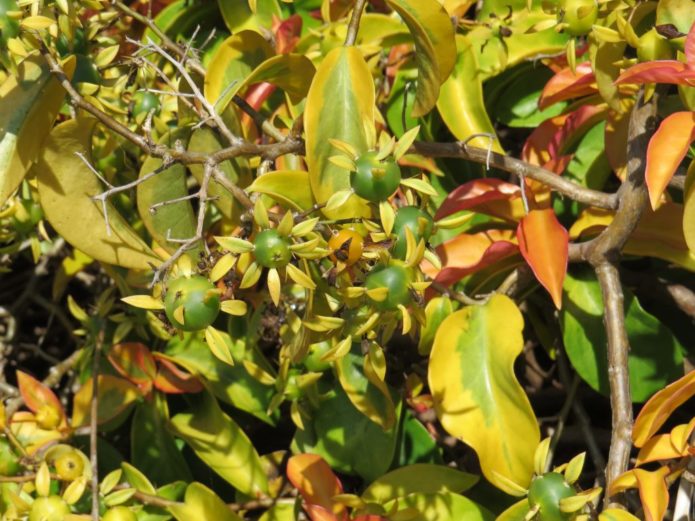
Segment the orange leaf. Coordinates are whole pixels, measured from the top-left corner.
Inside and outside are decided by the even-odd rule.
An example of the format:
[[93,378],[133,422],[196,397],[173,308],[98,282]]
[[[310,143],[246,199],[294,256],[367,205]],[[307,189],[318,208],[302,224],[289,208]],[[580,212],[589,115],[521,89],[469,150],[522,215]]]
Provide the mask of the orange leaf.
[[539,109],[543,110],[557,102],[562,101],[595,93],[597,90],[595,77],[592,70],[590,60],[577,65],[574,72],[568,66],[556,73],[546,84],[542,92],[538,103]]
[[659,206],[661,197],[678,166],[685,156],[691,143],[695,138],[695,112],[686,111],[673,113],[665,119],[651,138],[647,149],[646,172],[645,177],[653,210]]
[[[679,458],[688,455],[688,448],[687,446],[682,450],[677,449],[672,442],[671,434],[664,434],[651,437],[640,450],[636,459],[635,465],[640,466],[652,462]],[[687,425],[682,425],[682,427],[687,427]]]
[[668,467],[662,467],[657,470],[652,472],[640,469],[634,469],[637,480],[640,498],[644,511],[645,521],[662,521],[666,512],[668,506],[669,498],[668,490],[665,478],[669,471]]
[[616,79],[615,84],[624,84],[631,83],[635,84],[652,83],[662,83],[690,85],[695,79],[695,69],[691,69],[687,64],[673,60],[660,60],[640,63],[631,67],[625,71]]
[[197,377],[181,369],[173,361],[157,352],[156,352],[152,354],[157,361],[159,367],[154,383],[154,387],[163,392],[171,394],[188,393],[196,393],[203,390],[203,385]]
[[569,235],[567,231],[558,221],[552,208],[542,210],[533,210],[518,224],[517,233],[520,252],[532,269],[537,279],[549,292],[557,308],[561,308],[562,298],[562,288],[567,269]]
[[[342,484],[322,457],[312,454],[300,454],[290,457],[287,466],[287,476],[290,482],[298,489],[308,506],[307,510],[313,521],[327,521],[331,519],[347,519],[347,513],[344,505],[334,502],[332,498],[343,492]],[[330,513],[334,514],[332,518],[327,516]]]
[[47,406],[57,412],[60,419],[58,425],[60,428],[67,426],[65,413],[60,401],[50,388],[28,374],[21,371],[17,371],[17,380],[20,393],[27,407],[34,413]]
[[647,401],[640,412],[634,424],[632,438],[635,446],[642,447],[658,430],[673,412],[677,408],[695,395],[695,369],[658,392]]
[[516,221],[523,216],[523,206],[520,195],[520,189],[517,185],[493,178],[487,178],[470,181],[459,186],[450,193],[442,203],[435,216],[438,220],[463,210],[473,210],[477,212],[491,215],[512,221]]
[[156,374],[157,369],[154,360],[150,351],[144,344],[136,342],[130,342],[113,345],[109,351],[107,357],[114,367],[121,375],[140,387],[145,394],[149,392]]

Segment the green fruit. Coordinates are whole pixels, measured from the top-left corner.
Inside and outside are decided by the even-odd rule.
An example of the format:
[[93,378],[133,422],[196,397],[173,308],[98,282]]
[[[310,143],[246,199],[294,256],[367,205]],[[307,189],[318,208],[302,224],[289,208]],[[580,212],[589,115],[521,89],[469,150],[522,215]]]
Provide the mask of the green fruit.
[[99,85],[102,81],[97,68],[90,59],[90,58],[79,53],[76,57],[76,63],[74,72],[71,83],[74,85],[81,83],[87,83]]
[[365,280],[365,284],[368,290],[383,288],[387,288],[387,297],[382,301],[374,301],[374,306],[379,310],[393,310],[397,309],[399,305],[407,305],[410,301],[410,293],[409,289],[410,275],[407,269],[400,264],[394,263],[370,273]]
[[79,54],[83,55],[88,53],[87,44],[85,38],[84,29],[77,28],[74,32],[74,36],[72,40],[69,40],[66,34],[62,32],[56,41],[56,48],[61,56],[65,56],[69,54]]
[[565,31],[572,36],[581,36],[589,33],[598,16],[598,4],[596,0],[565,0],[562,10],[562,22],[567,24]]
[[387,200],[397,189],[401,180],[401,173],[400,168],[396,162],[392,160],[377,160],[377,151],[370,151],[357,158],[355,162],[356,170],[352,172],[350,180],[352,188],[357,195],[371,202],[379,202]]
[[137,521],[137,516],[128,508],[124,506],[117,506],[110,509],[106,512],[102,518],[102,521]]
[[13,450],[9,442],[6,438],[2,437],[0,440],[0,476],[13,476],[18,474],[23,469],[19,462],[19,458]]
[[159,98],[154,93],[138,91],[133,95],[132,102],[132,112],[133,116],[137,116],[141,114],[149,114],[150,111],[154,110],[154,115],[159,115],[161,108]]
[[656,30],[653,27],[651,30],[643,34],[639,39],[639,44],[637,48],[637,57],[640,62],[644,62],[658,60],[666,60],[672,58],[672,50],[668,41],[658,34]]
[[316,343],[309,345],[309,352],[303,361],[303,365],[310,371],[315,372],[323,372],[331,367],[330,363],[321,360],[325,353],[332,348],[331,342],[326,341]]
[[[214,284],[204,277],[196,275],[189,277],[180,277],[169,283],[165,300],[165,312],[172,325],[184,331],[196,331],[206,328],[216,319],[220,310],[220,298],[219,293]],[[177,310],[183,306],[183,323],[176,319]]]
[[64,517],[71,513],[69,506],[60,496],[54,495],[46,497],[40,497],[34,500],[29,515],[29,521],[63,521]]
[[254,243],[254,256],[259,265],[269,268],[275,268],[282,267],[288,264],[291,258],[290,241],[273,229],[268,229],[257,234]]
[[529,503],[532,508],[539,506],[538,520],[543,521],[565,521],[571,519],[573,513],[564,513],[560,511],[559,504],[560,500],[566,498],[576,495],[576,491],[567,483],[561,474],[554,472],[550,472],[535,478],[532,482],[529,489],[528,498]]
[[396,239],[392,250],[394,258],[405,259],[407,250],[406,227],[411,230],[417,242],[423,239],[427,241],[432,234],[433,224],[433,219],[429,214],[414,206],[407,206],[399,209],[396,214],[394,222],[393,229],[396,235]]

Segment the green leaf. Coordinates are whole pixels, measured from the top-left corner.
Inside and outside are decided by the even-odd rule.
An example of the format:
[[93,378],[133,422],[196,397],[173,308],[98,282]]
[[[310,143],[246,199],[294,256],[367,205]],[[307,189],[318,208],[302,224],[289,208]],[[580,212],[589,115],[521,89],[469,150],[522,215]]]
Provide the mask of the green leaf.
[[[154,19],[155,24],[167,35],[176,42],[180,38],[188,38],[195,27],[200,26],[200,33],[207,36],[212,28],[212,23],[218,16],[217,7],[214,2],[206,0],[176,0],[160,11]],[[143,34],[142,41],[147,44],[151,40],[156,43],[160,43],[160,38],[148,27]]]
[[533,471],[533,453],[540,440],[539,428],[526,394],[516,378],[513,368],[514,362],[523,349],[523,317],[513,301],[505,296],[495,295],[484,305],[467,307],[452,314],[442,322],[436,335],[430,356],[428,378],[438,416],[446,430],[469,445],[477,452],[484,475],[493,484],[509,494],[517,495],[530,484]]
[[101,206],[90,198],[106,189],[80,158],[75,154],[80,153],[90,162],[91,139],[96,122],[92,117],[66,121],[55,127],[45,142],[41,157],[35,168],[41,205],[47,219],[56,231],[71,244],[96,260],[128,268],[145,270],[150,268],[150,264],[159,265],[161,261],[110,203],[106,204],[111,230],[111,236],[107,232]]
[[[267,478],[262,466],[261,460],[253,445],[247,436],[235,422],[221,410],[215,398],[206,391],[188,397],[191,403],[191,412],[179,413],[171,419],[170,425],[174,434],[183,439],[208,466],[240,492],[255,497],[268,492]],[[200,519],[218,519],[214,517],[200,517]]]
[[266,173],[261,176],[256,178],[253,182],[247,189],[248,192],[255,192],[264,194],[270,197],[291,209],[303,211],[310,209],[314,204],[314,198],[311,189],[308,172],[304,171],[285,170],[283,171],[274,171]]
[[431,494],[445,492],[461,493],[470,488],[478,482],[479,477],[447,466],[422,463],[401,467],[386,474],[375,481],[366,489],[362,495],[363,500],[382,504],[388,501],[414,493]]
[[496,136],[495,130],[485,109],[481,79],[475,72],[478,68],[475,53],[469,40],[464,35],[456,35],[456,44],[458,51],[454,69],[448,80],[442,85],[441,92],[437,101],[437,107],[444,122],[455,137],[460,140],[466,140],[475,134],[484,133],[495,136],[491,144],[489,139],[485,137],[477,137],[470,140],[467,144],[485,148],[492,146],[492,150],[500,153],[504,152]]
[[[607,340],[603,322],[605,312],[600,287],[592,271],[588,268],[568,273],[564,287],[563,309],[561,313],[561,323],[565,348],[572,364],[583,379],[594,389],[605,395],[609,394],[606,345]],[[623,288],[625,298],[626,328],[630,346],[628,362],[632,398],[633,402],[644,402],[654,393],[682,375],[682,347],[671,331],[655,317],[645,311],[629,289]]]
[[[336,154],[336,149],[330,144],[329,139],[336,139],[349,143],[361,154],[369,148],[364,125],[374,126],[375,93],[372,75],[360,51],[353,47],[340,47],[330,51],[323,60],[315,75],[307,98],[304,116],[306,135],[306,155],[312,192],[317,203],[326,203],[333,193],[350,189],[350,175],[348,171],[330,163],[329,158]],[[370,215],[367,203],[355,197],[338,209],[324,212],[330,218],[356,218]]]
[[434,297],[426,304],[425,311],[426,321],[425,326],[421,329],[418,347],[418,352],[423,355],[429,354],[433,344],[435,335],[442,321],[453,312],[453,306],[451,300],[447,297]]
[[406,411],[402,429],[399,435],[398,447],[400,447],[394,467],[398,467],[418,463],[430,463],[440,465],[444,463],[442,457],[441,450],[424,425],[408,411]]
[[[190,199],[158,207],[154,214],[150,209],[153,205],[183,197],[188,195],[186,167],[177,163],[164,170],[138,185],[137,190],[137,204],[139,213],[145,226],[155,241],[169,253],[173,253],[181,244],[169,242],[168,238],[179,239],[186,239],[195,236],[197,220]],[[176,140],[181,140],[185,146],[191,133],[187,128],[175,130],[167,134],[160,140],[161,144],[172,146]],[[140,179],[161,167],[163,161],[159,158],[149,157],[143,162],[139,175]],[[199,246],[186,252],[197,261],[198,253],[203,250]]]
[[265,30],[271,26],[273,15],[282,19],[282,13],[277,0],[255,0],[256,7],[255,12],[250,8],[248,0],[218,0],[219,9],[227,26],[232,33],[236,33],[242,30],[251,29],[260,31]]
[[153,494],[156,492],[155,488],[144,474],[137,468],[127,462],[123,462],[121,465],[124,475],[124,480],[132,487],[141,492],[148,494]]
[[[370,420],[355,408],[343,390],[335,384],[331,389],[321,389],[324,393],[316,410],[311,411],[310,418],[304,420],[306,430],[297,430],[292,445],[293,453],[313,453],[321,455],[333,469],[342,472],[359,475],[369,482],[382,475],[389,467],[396,448],[397,428],[385,432],[380,426]],[[400,413],[400,403],[396,409]]]
[[[18,67],[17,74],[8,76],[0,86],[0,205],[4,204],[7,199],[18,186],[31,166],[36,162],[65,98],[65,92],[59,82],[49,71],[44,59],[40,55],[26,58]],[[75,60],[73,56],[62,63],[67,76],[71,79],[75,66]]]
[[530,510],[528,499],[524,498],[508,508],[497,517],[495,521],[526,521],[526,516]]
[[251,350],[247,348],[243,341],[237,340],[232,342],[232,356],[235,362],[234,366],[224,363],[214,356],[200,334],[185,333],[182,339],[174,338],[167,345],[166,354],[190,372],[200,376],[207,382],[215,396],[241,410],[250,413],[268,424],[274,422],[266,412],[275,391],[274,387],[261,384],[247,372],[242,362],[247,359],[262,367],[266,367]]
[[434,107],[439,95],[440,87],[450,75],[454,67],[456,52],[456,47],[453,24],[446,10],[435,0],[387,0],[387,4],[399,14],[409,29],[415,42],[416,60],[418,71],[417,91],[412,116],[417,117],[425,115]]
[[492,521],[496,518],[490,511],[461,495],[449,492],[441,493],[414,493],[383,505],[386,512],[397,503],[398,511],[412,509],[417,513],[411,517],[407,517],[408,521]]
[[244,521],[235,513],[211,490],[202,484],[197,482],[193,482],[186,488],[184,503],[171,506],[167,508],[178,521],[204,520],[227,521]]
[[[131,462],[155,483],[161,485],[179,480],[191,481],[192,477],[187,464],[170,433],[166,428],[169,413],[166,398],[160,393],[154,392],[152,400],[143,402],[136,408],[131,427]],[[166,465],[161,464],[166,461]]]
[[661,0],[657,3],[656,12],[656,25],[673,24],[682,34],[688,34],[693,23],[695,23],[695,4],[689,0]]

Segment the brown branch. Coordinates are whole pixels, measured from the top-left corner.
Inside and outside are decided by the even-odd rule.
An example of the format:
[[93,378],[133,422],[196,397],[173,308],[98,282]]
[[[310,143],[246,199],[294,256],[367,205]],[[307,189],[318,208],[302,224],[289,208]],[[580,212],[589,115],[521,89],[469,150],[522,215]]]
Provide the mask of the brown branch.
[[344,46],[353,46],[356,41],[362,13],[367,2],[367,0],[356,0],[348,27]]
[[[91,486],[93,491],[97,491],[99,486],[98,465],[98,439],[97,435],[98,415],[98,379],[103,337],[103,331],[99,333],[95,343],[92,364],[92,393],[90,407],[90,464],[92,473],[91,480]],[[92,508],[91,513],[93,521],[99,521],[99,495],[95,493],[92,496]]]
[[609,194],[584,187],[541,167],[530,164],[521,160],[485,149],[471,146],[460,141],[451,143],[438,143],[416,142],[412,148],[415,153],[434,158],[460,158],[491,166],[518,176],[533,179],[546,185],[553,190],[578,202],[599,208],[614,210],[618,207],[618,196],[614,194]]

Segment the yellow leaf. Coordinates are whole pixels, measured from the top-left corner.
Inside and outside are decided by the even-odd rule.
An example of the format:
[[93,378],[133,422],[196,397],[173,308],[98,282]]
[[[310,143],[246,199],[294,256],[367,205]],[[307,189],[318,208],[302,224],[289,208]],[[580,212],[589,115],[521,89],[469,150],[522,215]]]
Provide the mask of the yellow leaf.
[[164,303],[159,299],[157,299],[149,295],[132,295],[134,296],[125,297],[120,300],[132,306],[139,308],[151,310],[159,310],[164,309]]
[[470,306],[454,313],[443,321],[436,335],[430,356],[428,378],[438,416],[447,431],[462,440],[477,452],[483,473],[488,480],[503,491],[515,495],[529,486],[533,473],[533,454],[540,441],[539,428],[526,394],[516,378],[513,369],[514,361],[523,349],[522,333],[524,322],[520,312],[512,300],[505,296],[495,295],[484,306]]
[[534,453],[534,470],[535,474],[540,475],[546,472],[546,468],[551,438],[547,437],[548,438],[543,439],[536,449]]
[[639,521],[639,518],[622,509],[613,508],[609,508],[602,511],[599,515],[599,521]]
[[20,25],[24,28],[34,30],[41,30],[46,29],[52,25],[56,23],[54,19],[43,16],[38,15],[36,16],[31,16],[22,20]]
[[179,521],[204,520],[227,521],[242,521],[242,518],[228,508],[226,504],[211,490],[202,484],[197,482],[189,484],[185,493],[185,499],[183,503],[176,503],[168,507],[169,512]]
[[205,330],[205,339],[212,353],[220,360],[230,365],[234,365],[234,361],[231,354],[229,347],[222,333],[212,326],[208,326]]
[[210,272],[209,277],[212,282],[215,282],[224,277],[234,266],[238,258],[230,253],[228,253],[219,258]]
[[314,282],[306,273],[295,266],[291,264],[287,264],[286,268],[288,276],[295,282],[306,289],[313,290],[316,288],[316,284]]
[[234,316],[242,316],[246,314],[248,309],[246,302],[239,300],[228,300],[222,302],[220,306],[221,311]]
[[669,473],[668,467],[663,467],[653,472],[635,468],[634,472],[636,476],[639,492],[641,502],[644,509],[645,521],[662,521],[665,515],[668,506],[669,498],[668,490],[665,478]]
[[282,288],[280,278],[277,269],[273,268],[268,271],[267,278],[267,284],[269,292],[271,299],[276,306],[278,306],[280,301],[280,296]]

